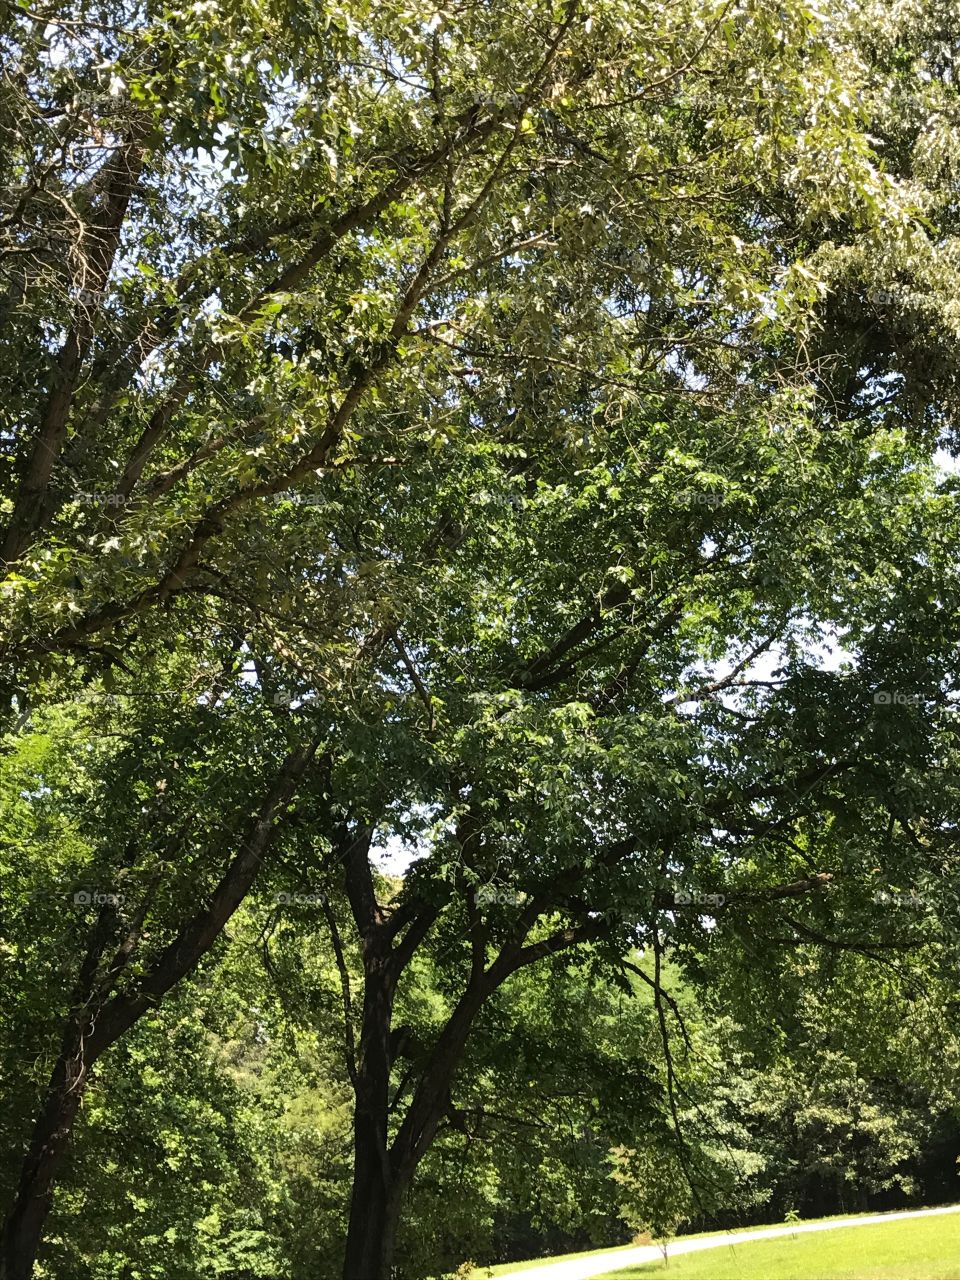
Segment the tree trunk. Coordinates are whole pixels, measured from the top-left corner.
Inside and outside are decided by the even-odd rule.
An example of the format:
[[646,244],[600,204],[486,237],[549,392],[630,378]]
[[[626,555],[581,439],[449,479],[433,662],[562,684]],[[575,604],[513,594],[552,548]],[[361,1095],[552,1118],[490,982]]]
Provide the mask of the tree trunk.
[[343,1280],[390,1280],[398,1226],[406,1193],[449,1105],[449,1090],[473,1022],[494,983],[475,982],[465,993],[440,1036],[429,1065],[420,1079],[404,1121],[390,1150],[387,1146],[388,1101],[391,1060],[390,1040],[393,988],[389,971],[385,975],[367,966],[361,1058],[355,1082],[357,1098],[354,1127],[355,1167]]
[[364,999],[359,1055],[353,1082],[356,1096],[354,1116],[354,1174],[344,1268],[344,1280],[389,1280],[401,1196],[391,1169],[387,1145],[389,1086],[391,1061],[390,1038],[394,985],[388,958],[388,944],[384,944],[380,931],[372,930],[366,939]]
[[42,1109],[37,1119],[28,1152],[23,1165],[16,1198],[4,1226],[0,1256],[0,1280],[30,1280],[46,1219],[52,1205],[54,1185],[62,1166],[91,1065],[84,1048],[85,1023],[74,1022],[67,1034],[62,1050],[51,1077]]
[[[345,829],[340,841],[347,895],[360,937],[364,972],[364,1000],[359,1051],[355,1065],[348,1042],[348,1061],[355,1094],[354,1133],[355,1164],[343,1280],[390,1280],[401,1210],[418,1168],[451,1105],[450,1091],[475,1019],[486,1001],[515,970],[571,944],[582,932],[568,928],[524,949],[522,944],[536,911],[520,933],[501,952],[489,968],[484,968],[485,942],[482,934],[475,939],[470,979],[422,1067],[409,1104],[392,1145],[388,1146],[390,1076],[393,1059],[391,1028],[394,999],[399,977],[437,916],[435,907],[404,916],[402,908],[385,917],[376,900],[368,858],[373,829],[367,828],[354,837]],[[405,924],[408,929],[395,947],[394,940]]]
[[403,1200],[402,1190],[393,1178],[386,1186],[382,1175],[381,1148],[358,1124],[355,1134],[355,1164],[343,1276],[345,1280],[391,1280],[397,1229]]

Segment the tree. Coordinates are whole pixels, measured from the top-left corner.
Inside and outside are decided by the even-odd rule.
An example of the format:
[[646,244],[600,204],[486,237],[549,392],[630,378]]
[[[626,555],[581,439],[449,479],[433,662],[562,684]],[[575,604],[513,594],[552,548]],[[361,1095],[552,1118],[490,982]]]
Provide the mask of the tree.
[[[61,795],[41,781],[39,796],[49,795],[55,813],[86,784],[88,798],[100,787],[99,805],[88,804],[81,820],[89,844],[74,835],[73,847],[41,865],[39,894],[27,896],[14,909],[25,916],[73,903],[55,954],[41,953],[28,981],[40,984],[57,959],[72,976],[73,990],[44,1006],[31,1038],[53,1027],[59,1040],[5,1226],[3,1277],[29,1276],[84,1091],[97,1060],[198,965],[241,902],[291,806],[295,790],[309,771],[314,753],[310,747],[294,746],[284,753],[282,735],[272,744],[277,752],[264,792],[243,795],[240,769],[228,780],[233,796],[219,795],[220,808],[198,820],[192,805],[211,798],[200,758],[179,788],[162,767],[177,768],[176,751],[164,760],[163,747],[154,733],[153,750],[133,756],[83,740],[77,769],[51,778]],[[45,799],[39,807],[13,785],[11,798],[14,824],[45,844]],[[8,879],[36,880],[20,833]],[[35,770],[36,745],[27,738],[25,763],[17,759],[14,769]],[[234,848],[224,866],[221,841]],[[97,764],[117,770],[97,779]],[[224,779],[222,760],[213,770],[222,786]],[[211,737],[226,746],[216,722]],[[148,791],[142,786],[143,774],[154,775]],[[89,881],[79,881],[78,871],[84,862]],[[172,725],[174,743],[185,725]],[[106,871],[108,878],[97,885],[94,876]],[[31,1008],[17,1002],[20,1018]],[[194,724],[205,712],[194,706]],[[197,907],[198,889],[207,899]]]
[[[855,497],[836,524],[792,523],[786,512],[829,503],[783,450],[780,426],[768,487],[753,479],[752,491],[772,495],[769,509],[750,508],[748,533],[738,509],[709,508],[710,522],[675,530],[677,481],[663,489],[664,509],[651,500],[650,454],[630,435],[641,462],[621,461],[614,476],[587,467],[552,490],[542,483],[526,502],[507,555],[499,531],[468,549],[483,567],[433,588],[422,625],[408,614],[403,640],[417,662],[408,689],[424,748],[395,750],[425,769],[414,781],[391,763],[392,745],[376,727],[362,729],[349,776],[378,762],[375,778],[364,779],[334,856],[343,866],[354,926],[365,950],[365,986],[357,1065],[358,1107],[355,1215],[365,1226],[392,1212],[438,1127],[463,1043],[485,1002],[514,972],[560,951],[609,938],[614,968],[631,944],[675,948],[685,957],[740,933],[786,946],[805,936],[884,952],[866,859],[904,869],[906,830],[882,853],[876,842],[930,786],[929,799],[946,778],[928,775],[931,739],[952,660],[952,640],[934,657],[925,642],[908,657],[880,624],[928,590],[924,571],[902,596],[882,564],[891,547],[880,539],[869,497]],[[413,950],[423,945],[462,957],[463,975],[449,1020],[407,1081],[404,1112],[390,1096],[392,1002]],[[861,667],[829,674],[800,657],[800,631],[782,633],[795,655],[772,680],[742,675],[755,654],[778,632],[789,599],[803,615],[850,626],[858,610],[865,657]],[[396,905],[378,898],[368,861],[377,814],[416,833],[418,854]],[[874,701],[875,686],[917,689],[918,662],[933,712]],[[742,646],[729,674],[692,674],[709,655],[728,651],[734,636]],[[847,437],[840,449],[853,477],[870,471]],[[387,1157],[396,1198],[383,1197],[381,1168]],[[578,591],[560,586],[575,558]],[[398,657],[388,688],[404,681],[404,662]],[[861,589],[865,572],[878,584],[874,600]],[[752,473],[735,455],[726,460],[733,474]],[[833,494],[837,470],[826,466],[821,474]],[[692,906],[669,913],[684,890]],[[847,901],[856,927],[842,927]]]
[[660,1144],[639,1151],[633,1148],[617,1147],[611,1151],[612,1177],[621,1189],[623,1197],[621,1215],[635,1231],[649,1234],[660,1247],[665,1264],[667,1260],[667,1245],[681,1224],[688,1220],[693,1210],[690,1184],[668,1140]]
[[[386,1275],[404,1198],[437,1133],[470,1032],[503,983],[532,964],[595,943],[615,971],[635,943],[691,957],[763,926],[877,953],[876,916],[858,897],[867,860],[928,874],[949,843],[930,779],[954,772],[947,731],[956,593],[949,548],[956,516],[924,466],[930,443],[843,387],[807,343],[827,285],[809,260],[828,237],[862,249],[884,227],[890,254],[933,252],[895,180],[880,173],[841,87],[850,42],[797,6],[775,13],[695,4],[655,15],[613,4],[559,13],[306,11],[283,28],[273,12],[144,11],[105,28],[83,8],[59,17],[52,52],[32,14],[10,15],[5,40],[18,51],[2,148],[17,191],[5,215],[6,258],[21,260],[4,339],[12,371],[6,593],[16,709],[93,689],[129,701],[173,684],[193,691],[170,712],[92,729],[120,733],[131,791],[107,786],[83,820],[109,884],[128,872],[141,894],[132,920],[108,900],[88,931],[69,929],[75,994],[51,1013],[62,1040],[6,1233],[5,1280],[28,1275],[80,1097],[96,1061],[202,961],[264,869],[283,856],[337,888],[328,920],[335,953],[360,946],[364,991],[352,1071],[356,1097],[354,1194],[345,1275]],[[392,1009],[417,957],[452,953],[449,1016],[400,1080]],[[398,896],[385,895],[369,864],[377,833],[413,839],[420,855]],[[823,627],[843,628],[858,665],[831,675],[800,656]],[[28,145],[23,118],[52,121],[39,154]],[[753,665],[765,650],[782,654],[780,674],[764,683]],[[215,804],[183,778],[230,778]],[[90,137],[101,154],[96,174],[78,168]],[[888,629],[908,617],[921,625],[908,644]],[[725,900],[713,934],[700,908]],[[212,180],[210,154],[230,163]]]

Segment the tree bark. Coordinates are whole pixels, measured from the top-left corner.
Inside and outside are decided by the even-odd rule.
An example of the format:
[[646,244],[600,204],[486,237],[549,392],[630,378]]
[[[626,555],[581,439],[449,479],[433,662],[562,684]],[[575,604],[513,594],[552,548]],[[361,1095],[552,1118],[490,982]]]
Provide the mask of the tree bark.
[[[383,999],[383,984],[368,977],[365,989],[364,1038],[356,1084],[357,1098],[354,1126],[354,1174],[343,1280],[390,1280],[394,1259],[397,1232],[405,1196],[449,1106],[450,1089],[472,1026],[485,1000],[502,978],[488,973],[466,990],[440,1037],[392,1147],[387,1147],[388,1099],[391,1062],[390,1031],[393,991]],[[388,969],[387,983],[393,979]]]
[[15,1201],[5,1224],[0,1249],[0,1280],[30,1280],[44,1225],[52,1203],[54,1186],[62,1167],[91,1064],[85,1044],[86,1022],[75,1019],[66,1033],[60,1055],[53,1071],[22,1170]]
[[387,1126],[390,1065],[390,1036],[393,996],[391,977],[383,956],[366,955],[364,1004],[359,1059],[355,1076],[354,1143],[354,1175],[345,1258],[344,1280],[389,1280],[391,1247],[388,1251],[389,1223],[388,1208],[395,1198],[387,1148]]
[[[29,1280],[44,1224],[52,1203],[54,1186],[66,1156],[69,1140],[91,1067],[98,1053],[94,1033],[94,1008],[103,1001],[105,988],[101,987],[98,1001],[97,974],[117,921],[114,905],[105,904],[91,933],[72,993],[59,1055],[52,1072],[22,1168],[16,1196],[0,1237],[0,1280]],[[123,861],[129,867],[135,858],[134,845],[128,846]]]
[[[483,962],[485,942],[481,934],[474,941],[474,962],[469,980],[422,1067],[409,1104],[392,1143],[388,1147],[389,1091],[392,1062],[391,1023],[395,990],[405,966],[437,917],[436,907],[385,917],[376,901],[368,860],[369,832],[363,838],[343,841],[346,890],[361,939],[364,967],[364,1007],[359,1059],[353,1078],[356,1096],[354,1123],[355,1166],[343,1280],[391,1280],[398,1226],[406,1194],[451,1105],[451,1089],[475,1021],[486,1003],[512,972],[599,935],[609,927],[601,921],[563,928],[536,943],[524,946],[523,942],[542,907],[534,900],[520,918],[518,933],[486,968]],[[393,943],[402,924],[408,925],[403,938]]]
[[[390,1280],[395,1249],[396,1235],[405,1190],[389,1169],[379,1127],[361,1114],[358,1100],[354,1129],[354,1172],[343,1274],[344,1280]],[[386,1107],[382,1120],[386,1123]]]
[[392,1147],[388,1147],[389,1084],[392,1063],[391,1026],[394,995],[404,948],[392,949],[388,929],[381,923],[366,929],[364,941],[364,1007],[359,1060],[355,1075],[354,1172],[343,1280],[391,1280],[397,1230],[404,1200],[423,1155],[429,1148],[449,1105],[449,1091],[472,1025],[486,998],[506,975],[507,969],[475,976],[444,1029],[415,1091],[414,1097]]
[[358,1059],[352,1075],[355,1093],[354,1122],[354,1172],[344,1264],[344,1280],[389,1280],[400,1201],[390,1165],[387,1141],[391,1049],[390,1038],[397,971],[389,931],[384,925],[374,894],[368,859],[371,832],[365,831],[353,839],[345,832],[343,857],[347,892],[360,937],[364,972],[364,993]]
[[49,488],[67,437],[70,412],[84,363],[90,351],[100,296],[107,284],[120,243],[121,232],[132,194],[139,180],[144,160],[139,125],[126,142],[118,146],[99,177],[100,191],[96,193],[80,247],[84,264],[82,272],[74,272],[71,287],[82,286],[84,291],[75,304],[73,320],[53,369],[50,393],[0,549],[0,562],[11,564],[21,557],[36,530],[46,524],[52,509]]

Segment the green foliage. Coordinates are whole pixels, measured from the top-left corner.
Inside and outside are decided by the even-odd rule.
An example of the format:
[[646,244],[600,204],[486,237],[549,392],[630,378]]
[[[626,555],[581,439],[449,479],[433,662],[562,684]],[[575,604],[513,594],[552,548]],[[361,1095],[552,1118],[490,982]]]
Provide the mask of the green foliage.
[[692,1212],[690,1185],[677,1154],[667,1146],[652,1147],[641,1151],[620,1146],[610,1150],[611,1176],[621,1190],[621,1214],[634,1231],[651,1235],[655,1241],[662,1245],[675,1235],[680,1225],[689,1220]]
[[[356,1073],[389,1042],[378,1137],[396,1143],[423,1090],[434,1092],[399,1234],[403,1275],[557,1238],[591,1243],[621,1232],[617,1212],[663,1236],[686,1220],[849,1192],[914,1194],[923,1160],[957,1107],[954,977],[959,952],[957,483],[934,459],[956,424],[955,84],[936,6],[819,13],[798,0],[498,5],[71,3],[52,12],[8,4],[0,16],[0,463],[3,758],[0,762],[0,1122],[19,1156],[68,1031],[136,1007],[137,1016],[95,1067],[42,1266],[71,1280],[332,1275],[340,1263]],[[375,1036],[362,1018],[387,953],[404,956]],[[153,980],[197,938],[197,954],[172,985]],[[378,874],[382,850],[405,863],[401,877]],[[361,832],[372,833],[371,857],[351,862]],[[274,803],[289,760],[307,762]],[[18,1177],[14,1159],[0,1169],[5,1199]]]

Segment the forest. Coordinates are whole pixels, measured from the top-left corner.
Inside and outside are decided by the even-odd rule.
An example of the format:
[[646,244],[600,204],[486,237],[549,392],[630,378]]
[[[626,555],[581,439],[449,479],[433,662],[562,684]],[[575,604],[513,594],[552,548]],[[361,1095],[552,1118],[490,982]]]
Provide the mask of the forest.
[[0,1280],[441,1280],[492,1264],[727,1227],[960,1199],[960,438],[955,417],[960,365],[960,6],[953,0],[509,0],[3,0],[0,20]]

